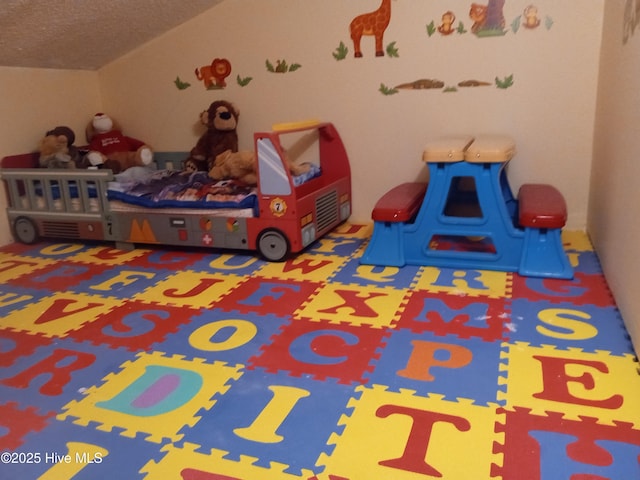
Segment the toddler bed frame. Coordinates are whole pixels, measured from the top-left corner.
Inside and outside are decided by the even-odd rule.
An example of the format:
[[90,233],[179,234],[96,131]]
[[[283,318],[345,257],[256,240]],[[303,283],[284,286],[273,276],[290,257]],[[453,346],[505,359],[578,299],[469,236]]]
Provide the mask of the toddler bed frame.
[[[14,238],[29,245],[42,237],[82,240],[113,241],[119,249],[132,249],[136,243],[256,250],[268,261],[282,261],[292,253],[297,253],[347,219],[351,212],[351,172],[347,154],[342,141],[333,123],[305,123],[274,126],[273,131],[253,134],[258,178],[254,205],[249,208],[152,208],[110,200],[109,187],[116,177],[110,170],[59,170],[38,168],[38,153],[4,157],[0,171],[8,198],[7,214]],[[283,137],[296,139],[286,155],[293,156],[296,150],[313,150],[320,174],[298,185],[287,167]],[[162,168],[170,168],[188,155],[181,152],[155,153],[155,161]]]

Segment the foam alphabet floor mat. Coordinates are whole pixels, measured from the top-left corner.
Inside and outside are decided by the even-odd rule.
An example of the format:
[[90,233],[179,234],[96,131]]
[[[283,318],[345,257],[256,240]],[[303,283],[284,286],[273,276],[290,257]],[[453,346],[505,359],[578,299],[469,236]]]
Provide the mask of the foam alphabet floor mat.
[[286,263],[268,263],[255,256],[230,252],[186,251],[159,247],[121,251],[108,244],[52,243],[0,247],[0,478],[31,479],[331,480],[480,479],[529,480],[624,479],[640,478],[640,376],[630,340],[586,234],[566,231],[562,238],[576,274],[573,280],[527,278],[511,273],[410,266],[399,268],[360,265],[359,260],[371,232],[371,225],[345,224]]

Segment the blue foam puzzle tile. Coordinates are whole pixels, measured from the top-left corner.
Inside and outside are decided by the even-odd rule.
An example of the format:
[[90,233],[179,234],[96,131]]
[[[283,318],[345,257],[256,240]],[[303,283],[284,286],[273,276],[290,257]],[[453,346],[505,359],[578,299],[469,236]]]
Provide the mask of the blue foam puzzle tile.
[[175,273],[170,270],[162,270],[136,267],[127,265],[107,269],[90,279],[80,283],[72,289],[77,292],[95,294],[107,297],[113,297],[125,300],[132,298],[137,294],[156,284],[160,281]]
[[640,465],[638,461],[640,454],[640,445],[607,440],[595,441],[598,446],[604,448],[606,456],[612,459],[605,464],[587,463],[583,461],[578,461],[571,458],[571,444],[577,440],[575,436],[557,432],[549,432],[541,430],[528,432],[541,446],[540,478],[552,480],[559,480],[579,476],[587,478],[606,478],[611,479],[640,478]]
[[52,292],[29,288],[25,288],[6,284],[4,285],[0,285],[0,318],[5,317],[12,312],[17,311],[32,303],[33,303],[49,295]]
[[525,299],[515,299],[512,303],[509,338],[510,342],[525,342],[536,346],[552,344],[560,349],[575,348],[590,352],[601,351],[606,351],[613,355],[624,355],[632,352],[632,346],[624,334],[624,325],[616,307],[599,307],[592,305],[577,305],[569,303],[554,303],[542,301],[532,302]]
[[259,270],[266,262],[255,255],[245,254],[223,254],[214,252],[193,263],[190,267],[191,270],[199,272],[218,273],[226,273],[241,276],[247,276],[252,274]]
[[38,347],[30,356],[17,358],[11,365],[0,368],[0,398],[10,398],[22,407],[31,406],[38,408],[41,412],[58,411],[70,401],[81,397],[83,389],[102,383],[102,379],[110,373],[117,370],[122,363],[133,358],[134,354],[122,349],[111,349],[86,343],[80,343],[65,339],[59,339],[49,344]]
[[320,382],[304,377],[294,378],[281,373],[271,374],[257,369],[245,372],[215,404],[208,412],[202,412],[202,418],[193,428],[183,428],[183,441],[228,451],[227,459],[237,459],[244,455],[255,457],[257,465],[268,466],[270,462],[278,462],[289,466],[288,472],[298,474],[303,468],[318,472],[315,466],[318,452],[325,450],[326,443],[332,432],[336,430],[339,421],[353,392],[353,388],[328,381]]
[[602,272],[601,266],[597,254],[593,251],[585,251],[581,252],[575,252],[571,253],[577,257],[577,264],[575,267],[575,272],[594,275],[601,274]]
[[358,258],[353,258],[348,261],[339,272],[336,273],[333,280],[345,284],[353,284],[365,286],[391,287],[401,289],[410,287],[414,281],[421,267],[413,266],[406,266],[401,268],[395,267],[386,267],[366,265],[361,265]]
[[307,253],[315,254],[336,255],[343,257],[349,257],[358,251],[363,242],[363,240],[355,238],[342,237],[335,235],[330,235],[313,242],[306,250]]
[[488,342],[474,338],[464,339],[451,335],[437,336],[430,332],[414,333],[409,330],[403,329],[391,333],[378,360],[373,364],[374,368],[368,379],[370,384],[386,385],[392,390],[406,389],[415,391],[417,395],[425,396],[431,393],[442,395],[453,401],[459,398],[471,399],[477,404],[485,404],[498,401],[497,397],[502,347],[500,341]]
[[238,364],[246,365],[251,357],[257,354],[262,346],[270,343],[270,339],[279,331],[281,327],[290,321],[290,317],[282,317],[270,314],[262,315],[233,311],[229,312],[217,309],[207,310],[203,309],[175,333],[171,334],[162,342],[154,344],[154,350],[163,351],[183,355],[187,358],[203,358],[209,362],[220,361],[233,365]]

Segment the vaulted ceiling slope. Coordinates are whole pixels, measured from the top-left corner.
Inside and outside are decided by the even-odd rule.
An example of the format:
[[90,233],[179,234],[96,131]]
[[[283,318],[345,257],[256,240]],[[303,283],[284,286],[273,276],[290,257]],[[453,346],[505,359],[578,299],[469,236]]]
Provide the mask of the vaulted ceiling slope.
[[0,66],[66,69],[96,70],[158,36],[209,9],[224,0],[0,0]]

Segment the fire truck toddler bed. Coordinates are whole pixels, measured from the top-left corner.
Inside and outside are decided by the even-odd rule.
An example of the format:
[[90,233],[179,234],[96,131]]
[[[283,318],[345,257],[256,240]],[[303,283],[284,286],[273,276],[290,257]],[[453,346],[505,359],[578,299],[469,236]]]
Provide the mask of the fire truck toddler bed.
[[[182,152],[158,152],[155,157],[159,170],[136,167],[117,175],[108,170],[63,170],[38,168],[38,153],[4,157],[0,171],[8,199],[7,214],[15,239],[24,243],[34,243],[41,237],[81,240],[114,241],[118,248],[131,248],[138,243],[257,250],[266,260],[279,261],[300,251],[347,219],[351,211],[351,178],[349,160],[343,143],[333,123],[304,123],[275,126],[272,131],[253,134],[258,182],[253,188],[231,180],[215,182],[204,172],[186,173],[179,171],[181,161],[188,155]],[[289,171],[288,161],[307,162],[311,167],[308,173],[295,178]]]

